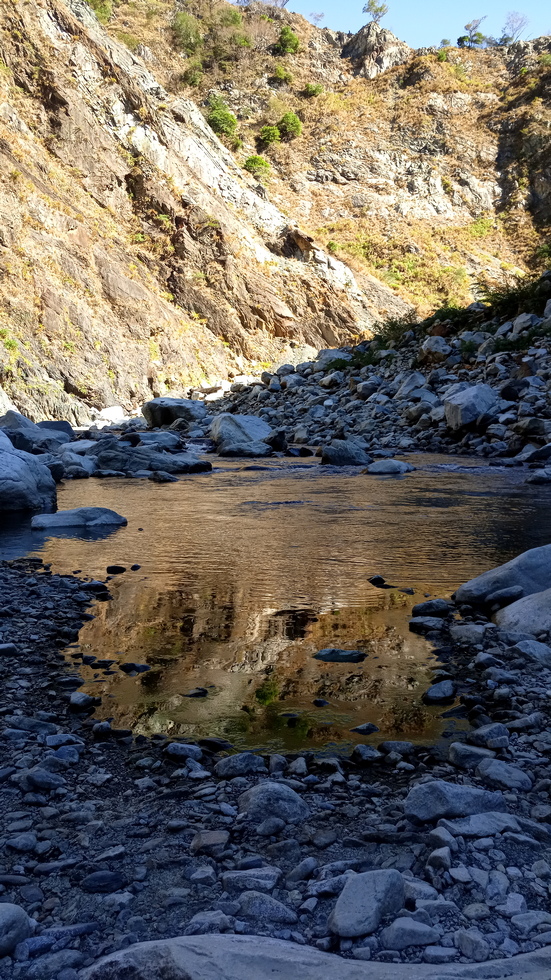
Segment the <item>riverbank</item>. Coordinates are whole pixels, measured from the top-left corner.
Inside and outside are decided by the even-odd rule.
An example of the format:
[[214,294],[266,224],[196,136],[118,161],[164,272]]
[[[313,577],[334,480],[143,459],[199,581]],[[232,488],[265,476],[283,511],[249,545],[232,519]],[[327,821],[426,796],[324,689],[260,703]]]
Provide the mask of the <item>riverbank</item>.
[[444,756],[439,749],[403,743],[357,746],[351,759],[232,753],[229,744],[206,738],[196,744],[144,738],[95,723],[90,697],[81,695],[79,674],[70,675],[60,648],[75,640],[93,597],[108,600],[105,583],[86,583],[73,576],[54,576],[37,561],[3,564],[2,660],[0,805],[3,813],[0,938],[2,976],[70,980],[100,957],[144,941],[196,934],[262,935],[354,959],[391,963],[479,963],[543,949],[551,942],[551,916],[548,912],[551,852],[548,706],[551,672],[543,663],[530,660],[518,636],[490,624],[484,613],[462,605],[463,623],[454,623],[457,607],[422,610],[412,624],[435,642],[443,667],[433,680],[461,698],[473,729]]

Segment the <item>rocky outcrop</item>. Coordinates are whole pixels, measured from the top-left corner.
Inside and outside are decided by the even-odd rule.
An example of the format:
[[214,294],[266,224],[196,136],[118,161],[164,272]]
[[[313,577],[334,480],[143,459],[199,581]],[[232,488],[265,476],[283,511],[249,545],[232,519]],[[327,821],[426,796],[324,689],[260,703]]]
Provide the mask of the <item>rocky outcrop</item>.
[[411,58],[412,50],[408,45],[396,38],[394,34],[373,20],[360,29],[343,47],[342,52],[343,57],[349,58],[353,63],[357,74],[369,79],[375,78],[379,74],[398,65],[404,64]]

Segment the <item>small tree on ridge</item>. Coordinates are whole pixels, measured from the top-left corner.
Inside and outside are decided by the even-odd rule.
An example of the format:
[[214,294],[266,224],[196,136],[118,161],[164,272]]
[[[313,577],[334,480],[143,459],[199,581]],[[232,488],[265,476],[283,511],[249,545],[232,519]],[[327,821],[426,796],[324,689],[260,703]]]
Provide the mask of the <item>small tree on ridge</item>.
[[384,16],[388,13],[389,9],[388,5],[383,2],[378,2],[378,0],[367,0],[367,2],[363,8],[363,13],[367,13],[370,14],[372,21],[378,24]]

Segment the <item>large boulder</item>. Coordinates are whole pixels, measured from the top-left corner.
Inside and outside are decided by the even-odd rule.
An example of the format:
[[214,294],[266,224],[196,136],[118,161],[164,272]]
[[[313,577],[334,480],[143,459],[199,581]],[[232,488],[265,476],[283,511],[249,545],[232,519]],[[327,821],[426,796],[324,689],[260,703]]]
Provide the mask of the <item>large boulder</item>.
[[[452,349],[442,336],[429,336],[424,342],[421,347],[421,357],[423,361],[429,362],[439,362],[444,360],[452,353]],[[426,379],[423,379],[423,385]]]
[[29,918],[25,910],[19,906],[8,902],[0,904],[0,957],[10,955],[15,947],[33,934],[36,924],[34,920]]
[[61,444],[66,443],[68,434],[66,430],[61,430],[52,423],[52,428],[36,424],[21,414],[10,410],[0,419],[0,426],[8,436],[15,448],[30,453],[56,451]]
[[322,464],[338,466],[366,466],[372,463],[372,459],[367,453],[359,444],[352,440],[340,440],[334,439],[331,444],[323,448],[321,460]]
[[534,633],[551,630],[551,587],[543,591],[532,594],[520,599],[497,612],[495,620],[499,627],[507,630],[524,633]]
[[223,413],[214,417],[210,429],[210,437],[215,443],[219,452],[222,447],[227,447],[249,443],[263,442],[271,436],[273,431],[266,421],[254,416]]
[[136,944],[103,957],[80,974],[80,980],[203,980],[320,980],[325,977],[334,980],[464,980],[483,980],[492,976],[505,979],[548,980],[551,969],[551,947],[504,959],[493,960],[489,963],[467,964],[452,963],[449,967],[412,962],[395,964],[382,962],[361,962],[322,952],[310,946],[253,935],[210,935],[182,937]]
[[[372,20],[361,28],[344,46],[342,50],[343,57],[350,58],[355,64],[357,74],[370,79],[375,78],[378,74],[398,65],[403,64],[409,60],[412,54],[412,49],[388,30]],[[333,357],[341,357],[340,352],[334,351]]]
[[204,402],[189,399],[164,397],[160,397],[150,400],[142,406],[142,413],[149,426],[153,428],[171,424],[178,419],[183,419],[190,423],[199,423],[203,421],[207,413]]
[[[474,604],[483,604],[490,595],[515,586],[522,587],[525,597],[551,588],[551,544],[527,550],[510,561],[486,572],[460,586],[456,593],[456,602]],[[496,619],[500,624],[506,620],[504,609],[497,614]],[[511,609],[525,600],[521,599],[506,608]]]
[[38,461],[37,457],[26,452],[14,449],[5,436],[0,442],[0,510],[14,511],[21,510],[40,510],[54,507],[56,503],[56,486],[54,478],[47,466]]
[[493,792],[436,779],[414,785],[409,792],[404,804],[405,816],[415,822],[422,823],[436,820],[445,817],[461,817],[492,810],[499,811],[504,809],[504,802],[501,792]]
[[239,813],[246,813],[250,821],[259,823],[268,816],[276,817],[290,824],[300,823],[308,817],[310,813],[309,807],[294,790],[283,783],[265,781],[259,783],[241,795],[238,800]]
[[61,528],[98,528],[106,526],[123,526],[127,525],[127,519],[116,512],[107,508],[95,507],[84,507],[59,512],[52,514],[41,514],[32,518],[31,527],[36,530],[46,530],[51,531]]
[[479,417],[493,411],[497,407],[499,396],[489,385],[483,384],[468,387],[464,389],[452,391],[444,396],[444,405],[446,422],[449,428],[455,431],[475,423]]
[[403,877],[396,869],[368,871],[364,873],[351,875],[345,885],[329,918],[328,925],[331,931],[341,937],[346,938],[368,935],[375,931],[384,917],[396,912],[403,907],[405,900]]
[[183,473],[194,473],[212,470],[212,463],[200,459],[191,453],[170,453],[144,447],[132,448],[120,444],[101,449],[97,456],[97,465],[100,470],[116,471],[131,474],[141,471],[160,471],[172,474]]

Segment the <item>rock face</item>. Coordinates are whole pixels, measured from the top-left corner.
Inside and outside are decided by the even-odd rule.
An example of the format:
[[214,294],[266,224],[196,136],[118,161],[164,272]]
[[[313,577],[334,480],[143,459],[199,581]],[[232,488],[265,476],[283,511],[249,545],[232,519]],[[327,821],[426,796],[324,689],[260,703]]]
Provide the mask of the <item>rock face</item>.
[[404,886],[402,876],[396,870],[377,870],[351,876],[345,886],[329,919],[329,928],[340,937],[346,938],[367,935],[375,931],[385,915],[398,911],[404,904]]
[[0,510],[12,511],[23,510],[40,510],[54,507],[56,502],[56,486],[49,469],[34,456],[26,452],[13,449],[10,444],[9,450],[5,448],[5,441],[0,446]]
[[394,36],[391,32],[373,21],[360,29],[343,47],[343,56],[351,59],[355,66],[358,74],[369,79],[374,78],[383,71],[406,62],[410,58],[412,51],[406,44]]
[[53,531],[65,528],[98,528],[106,526],[123,526],[127,525],[127,519],[116,512],[107,508],[95,507],[89,507],[62,511],[52,514],[39,515],[33,518],[31,523],[32,529]]
[[[456,593],[457,601],[474,604],[482,603],[493,593],[519,585],[523,590],[525,597],[551,588],[551,545],[545,545],[525,552],[508,562],[488,571],[460,586]],[[497,615],[496,620],[504,626],[506,614],[505,610]],[[518,606],[522,599],[509,608]]]

